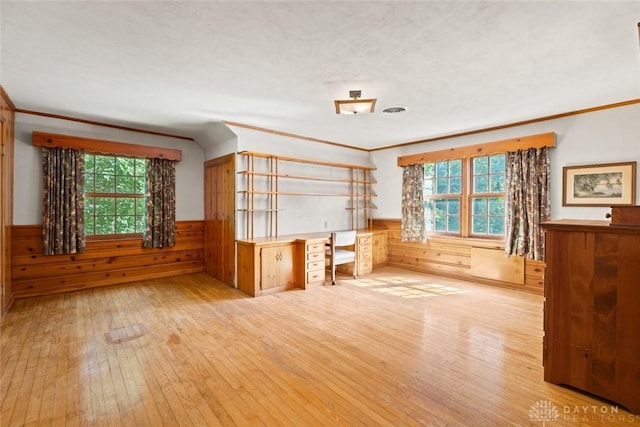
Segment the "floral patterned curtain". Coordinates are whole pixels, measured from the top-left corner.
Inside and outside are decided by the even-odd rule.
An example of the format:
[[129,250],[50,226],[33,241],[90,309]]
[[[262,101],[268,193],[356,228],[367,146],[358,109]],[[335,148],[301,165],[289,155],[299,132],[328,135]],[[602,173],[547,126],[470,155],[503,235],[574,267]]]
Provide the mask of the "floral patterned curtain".
[[401,238],[402,242],[426,242],[426,234],[424,216],[423,183],[424,179],[424,165],[422,164],[403,166],[402,201]]
[[175,162],[164,159],[147,159],[146,178],[146,226],[143,235],[143,247],[147,248],[162,247],[170,247],[175,245]]
[[548,147],[534,148],[507,153],[506,178],[506,218],[505,249],[506,255],[518,255],[541,261],[544,257],[544,236],[539,224],[550,219],[549,174],[550,164]]
[[44,187],[43,208],[43,250],[45,255],[77,253],[84,251],[86,244],[84,229],[84,150],[67,149],[58,147],[54,148],[42,147]]

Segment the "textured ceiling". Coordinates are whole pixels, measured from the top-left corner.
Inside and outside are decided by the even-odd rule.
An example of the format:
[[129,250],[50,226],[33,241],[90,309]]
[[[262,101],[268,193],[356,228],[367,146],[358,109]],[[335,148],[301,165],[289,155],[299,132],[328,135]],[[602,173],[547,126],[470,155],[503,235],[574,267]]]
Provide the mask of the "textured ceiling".
[[[230,121],[370,149],[640,98],[640,50],[638,36],[640,1],[465,2],[377,1],[255,2],[55,1],[35,2],[3,0],[0,4],[1,32],[0,82],[18,108],[192,136],[214,121]],[[375,114],[352,116],[335,115],[333,100],[347,98],[349,89],[361,89],[364,97],[378,98]],[[385,106],[407,106],[407,113],[392,115],[380,113]]]

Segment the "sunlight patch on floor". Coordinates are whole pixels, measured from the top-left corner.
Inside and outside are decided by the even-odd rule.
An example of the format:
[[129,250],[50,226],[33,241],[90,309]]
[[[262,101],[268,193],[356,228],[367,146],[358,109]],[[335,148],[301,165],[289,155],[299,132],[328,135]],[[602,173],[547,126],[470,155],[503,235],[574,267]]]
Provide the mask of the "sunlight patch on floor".
[[355,286],[369,288],[374,291],[390,295],[406,298],[419,298],[458,294],[467,292],[466,290],[434,283],[422,283],[418,278],[396,277],[381,277],[368,279],[366,278],[349,280],[348,283]]

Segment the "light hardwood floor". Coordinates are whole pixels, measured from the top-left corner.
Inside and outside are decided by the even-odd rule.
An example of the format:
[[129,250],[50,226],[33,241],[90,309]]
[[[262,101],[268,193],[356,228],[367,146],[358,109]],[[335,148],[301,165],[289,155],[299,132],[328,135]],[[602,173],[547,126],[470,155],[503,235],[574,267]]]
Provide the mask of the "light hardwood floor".
[[46,297],[19,300],[1,322],[1,426],[89,425],[121,426],[417,426],[517,426],[588,425],[640,425],[640,417],[583,393],[543,382],[541,355],[543,298],[536,295],[385,268],[355,280],[340,275],[337,285],[250,298],[204,274],[198,274]]

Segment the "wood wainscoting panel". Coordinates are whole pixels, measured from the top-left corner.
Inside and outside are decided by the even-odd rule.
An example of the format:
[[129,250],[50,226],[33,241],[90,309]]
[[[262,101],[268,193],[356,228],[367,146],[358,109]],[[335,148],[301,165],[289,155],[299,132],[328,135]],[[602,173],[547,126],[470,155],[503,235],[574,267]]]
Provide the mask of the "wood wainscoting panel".
[[140,238],[112,240],[89,241],[84,253],[44,256],[42,249],[42,225],[25,225],[12,227],[12,264],[11,273],[15,298],[44,295],[150,279],[200,272],[204,271],[204,221],[177,221],[176,226],[176,243],[174,247],[145,249]]
[[503,250],[499,250],[475,247],[471,247],[470,252],[470,274],[475,277],[490,279],[499,281],[524,285],[525,278],[524,263],[524,258],[520,256],[506,256]]
[[[427,243],[407,242],[401,242],[401,224],[399,219],[374,219],[373,223],[374,229],[386,229],[388,238],[388,265],[394,267],[425,273],[467,280],[480,283],[523,290],[539,294],[543,294],[545,262],[527,259],[521,260],[523,264],[523,273],[518,266],[517,275],[512,278],[507,277],[504,273],[498,279],[486,272],[479,274],[477,265],[475,271],[472,267],[472,250],[476,255],[487,254],[502,256],[504,245],[501,241],[492,240],[455,238],[439,236],[429,236]],[[495,264],[491,261],[487,261],[486,269],[494,268]]]

